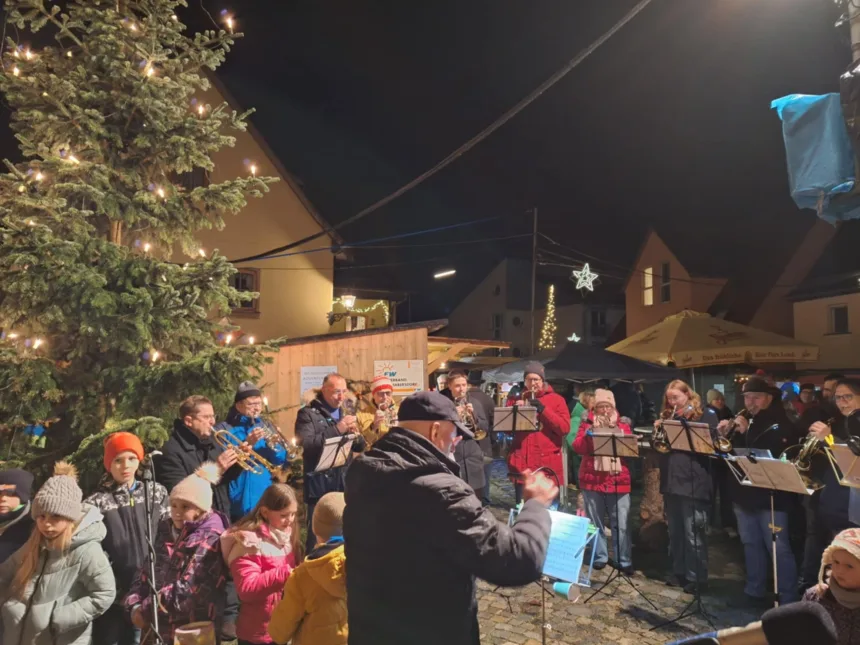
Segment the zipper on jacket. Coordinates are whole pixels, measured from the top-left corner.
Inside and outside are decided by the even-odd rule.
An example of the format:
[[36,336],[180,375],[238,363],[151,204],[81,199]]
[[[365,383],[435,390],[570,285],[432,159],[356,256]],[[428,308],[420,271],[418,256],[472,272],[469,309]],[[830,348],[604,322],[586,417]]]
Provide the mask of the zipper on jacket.
[[[33,593],[31,595],[26,606],[24,615],[21,621],[21,629],[19,634],[18,645],[23,645],[23,638],[26,627],[26,622],[31,612],[38,586],[42,579],[48,562],[48,553],[45,549],[45,559],[39,574],[34,585]],[[52,629],[51,625],[49,623],[49,629]]]

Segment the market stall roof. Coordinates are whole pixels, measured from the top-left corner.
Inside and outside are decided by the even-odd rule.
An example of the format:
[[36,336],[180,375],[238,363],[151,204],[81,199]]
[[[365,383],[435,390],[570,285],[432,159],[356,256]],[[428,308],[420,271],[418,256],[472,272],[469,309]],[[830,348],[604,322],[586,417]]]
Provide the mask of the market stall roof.
[[[544,364],[554,359],[560,352],[562,348],[555,348],[540,351],[529,357],[511,361],[506,364],[491,370],[485,370],[483,374],[484,380],[491,383],[499,383],[518,382],[523,380],[523,372],[526,364],[530,362],[537,361]],[[546,378],[551,378],[548,374]]]
[[434,336],[428,336],[428,363],[426,370],[429,375],[441,368],[442,364],[468,357],[475,357],[482,352],[491,349],[510,349],[510,343],[504,341],[454,338]]
[[[447,326],[448,322],[447,318],[427,321],[383,327],[373,328],[362,330],[345,332],[322,334],[311,336],[292,338],[287,339],[279,343],[279,346],[287,346],[298,345],[335,340],[353,338],[415,329],[426,328],[428,334],[432,333]],[[428,337],[428,341],[432,341],[434,337]]]
[[555,359],[545,363],[547,379],[562,379],[578,381],[588,381],[606,379],[630,381],[668,381],[681,376],[677,369],[666,367],[613,352],[602,348],[570,341],[559,353]]

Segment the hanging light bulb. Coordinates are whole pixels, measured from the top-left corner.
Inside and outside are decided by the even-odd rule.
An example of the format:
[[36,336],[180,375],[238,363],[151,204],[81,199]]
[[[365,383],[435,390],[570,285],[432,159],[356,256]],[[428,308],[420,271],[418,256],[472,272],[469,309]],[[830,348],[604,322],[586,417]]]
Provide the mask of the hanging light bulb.
[[33,343],[33,349],[37,349],[42,345],[44,341],[40,338],[36,338]]
[[233,339],[233,335],[229,333],[228,333],[225,338],[224,341],[225,341],[225,345],[229,345],[232,341]]
[[252,176],[256,177],[257,170],[257,166],[255,164],[251,164],[250,167],[250,171],[252,175]]
[[163,188],[162,187],[158,187],[156,191],[157,195],[162,198],[165,198],[165,192]]
[[132,32],[136,32],[138,28],[135,22],[131,22],[129,26],[129,27]]
[[233,16],[227,15],[225,18],[225,23],[230,33],[233,33],[234,25],[234,21],[232,17]]
[[249,345],[253,345],[255,342],[255,338],[254,336],[250,336],[248,339],[248,343]]
[[199,255],[204,258],[206,257],[206,253],[204,249],[202,248],[201,247],[198,251]]
[[197,109],[199,116],[203,116],[205,112],[205,108],[203,104],[199,104]]
[[149,252],[151,248],[151,244],[147,242],[148,243],[144,243],[143,248],[144,252]]
[[44,178],[44,176],[42,172],[38,170],[35,176],[35,180],[39,182],[43,180]]
[[73,55],[72,51],[67,51],[66,55],[67,55],[68,58],[72,58],[73,56]]
[[151,362],[156,362],[160,356],[160,354],[157,350],[153,350],[151,354]]

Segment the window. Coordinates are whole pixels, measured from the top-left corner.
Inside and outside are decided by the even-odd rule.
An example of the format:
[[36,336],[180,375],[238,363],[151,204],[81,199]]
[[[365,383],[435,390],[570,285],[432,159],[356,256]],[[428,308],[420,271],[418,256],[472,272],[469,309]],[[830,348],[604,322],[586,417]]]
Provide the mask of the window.
[[176,183],[181,186],[188,192],[198,187],[207,187],[210,183],[209,173],[204,168],[196,167],[191,171],[183,173],[177,174],[175,178]]
[[501,340],[502,336],[503,322],[503,314],[492,314],[492,336],[494,340]]
[[[260,288],[260,276],[259,269],[243,268],[237,271],[231,278],[231,286],[241,292],[259,292]],[[251,301],[243,301],[237,307],[233,309],[233,314],[259,314],[259,297]]]
[[829,307],[829,334],[846,334],[850,333],[849,328],[848,309],[847,305],[835,305]]
[[606,314],[605,310],[590,310],[590,335],[593,337],[604,337],[607,335]]
[[666,303],[670,302],[671,294],[671,288],[670,265],[668,262],[663,262],[661,270],[661,302]]
[[643,303],[646,307],[654,305],[653,292],[653,267],[646,267],[643,272]]
[[345,331],[358,331],[366,329],[366,317],[362,315],[352,315],[346,317],[345,322]]

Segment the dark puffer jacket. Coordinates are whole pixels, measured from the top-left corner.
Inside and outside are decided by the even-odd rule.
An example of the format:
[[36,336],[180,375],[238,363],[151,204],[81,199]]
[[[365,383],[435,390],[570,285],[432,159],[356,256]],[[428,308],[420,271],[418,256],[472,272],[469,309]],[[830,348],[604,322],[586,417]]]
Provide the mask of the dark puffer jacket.
[[34,526],[34,521],[31,516],[31,509],[29,501],[24,507],[16,511],[9,513],[0,526],[0,565],[19,549],[27,541],[30,536]]
[[536,500],[526,502],[513,528],[499,522],[459,477],[459,467],[425,438],[404,428],[395,428],[350,466],[346,476],[346,504],[344,519],[350,645],[478,645],[480,641],[474,579],[478,577],[496,585],[521,586],[540,579],[549,538],[550,515]]
[[[116,580],[117,592],[116,603],[121,603],[131,586],[140,567],[147,561],[146,554],[145,527],[146,518],[143,482],[136,482],[132,492],[125,486],[118,485],[112,480],[108,483],[103,483],[97,492],[87,498],[85,502],[94,506],[102,513],[107,535],[101,544],[111,562]],[[147,484],[152,507],[150,522],[153,540],[157,532],[159,521],[169,513],[169,507],[166,489],[160,484],[151,481]]]

